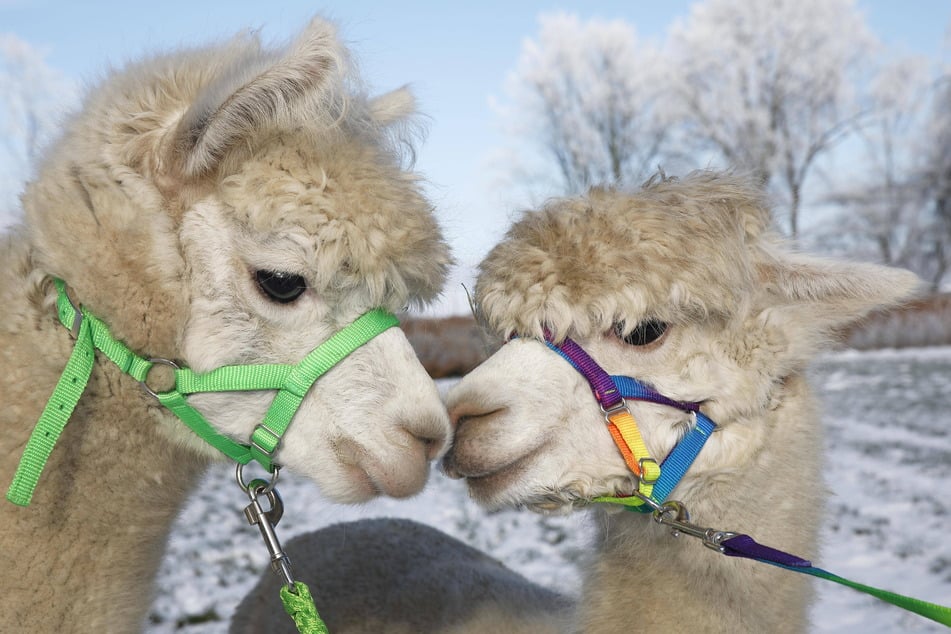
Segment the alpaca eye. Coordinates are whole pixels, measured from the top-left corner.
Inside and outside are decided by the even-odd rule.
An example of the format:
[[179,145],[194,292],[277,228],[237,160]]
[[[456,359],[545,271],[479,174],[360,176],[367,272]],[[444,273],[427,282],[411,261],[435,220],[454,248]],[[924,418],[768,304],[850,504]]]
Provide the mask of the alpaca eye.
[[256,282],[261,291],[270,299],[281,304],[291,303],[301,296],[306,289],[306,282],[302,276],[290,273],[261,270],[254,272]]
[[666,332],[668,328],[668,324],[664,322],[652,319],[640,322],[629,334],[624,334],[625,329],[623,323],[615,324],[615,334],[626,343],[633,346],[644,346],[654,342],[661,338]]

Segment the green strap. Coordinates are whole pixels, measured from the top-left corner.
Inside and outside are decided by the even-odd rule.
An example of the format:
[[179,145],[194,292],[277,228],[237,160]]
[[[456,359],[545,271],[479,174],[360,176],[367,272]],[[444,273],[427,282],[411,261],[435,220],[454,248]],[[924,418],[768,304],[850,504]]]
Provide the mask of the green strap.
[[[273,455],[305,395],[316,380],[354,350],[385,330],[400,323],[395,316],[380,308],[365,314],[337,333],[309,354],[297,365],[264,364],[226,366],[200,375],[184,367],[175,369],[176,386],[172,391],[152,394],[202,439],[236,462],[245,465],[254,458],[270,471],[274,470]],[[97,348],[122,371],[143,384],[155,362],[137,355],[124,344],[114,338],[106,325],[84,309],[77,309],[67,295],[64,281],[53,279],[58,293],[57,314],[60,322],[76,336],[73,352],[28,441],[7,494],[9,501],[22,506],[27,506],[51,452],[89,382]],[[186,396],[195,392],[279,390],[263,422],[255,428],[251,446],[239,443],[218,432],[200,412],[187,403]]]
[[179,368],[175,372],[177,391],[185,395],[206,392],[246,391],[257,390],[278,390],[282,388],[294,367],[289,365],[241,365],[221,367],[206,373],[197,373],[187,368]]
[[839,576],[822,569],[814,567],[804,567],[786,566],[774,563],[774,565],[790,570],[810,575],[837,583],[872,596],[878,599],[927,618],[944,625],[951,626],[951,608],[859,583]]
[[236,442],[217,431],[198,410],[187,404],[185,397],[179,392],[170,390],[170,392],[155,394],[159,402],[173,413],[187,426],[204,441],[234,461],[241,464],[248,464],[252,459],[248,446]]
[[295,581],[292,589],[285,585],[281,587],[280,594],[285,610],[294,621],[300,634],[329,634],[327,627],[319,615],[308,587],[300,581]]
[[20,506],[28,506],[43,469],[59,437],[84,391],[90,377],[95,358],[92,336],[92,326],[87,319],[82,319],[78,330],[76,343],[67,364],[28,441],[6,496],[8,500]]
[[271,404],[262,422],[255,429],[251,437],[251,455],[268,470],[272,470],[272,458],[290,422],[308,391],[316,380],[352,352],[383,331],[400,323],[395,316],[380,308],[366,313],[342,330],[337,332],[295,366]]

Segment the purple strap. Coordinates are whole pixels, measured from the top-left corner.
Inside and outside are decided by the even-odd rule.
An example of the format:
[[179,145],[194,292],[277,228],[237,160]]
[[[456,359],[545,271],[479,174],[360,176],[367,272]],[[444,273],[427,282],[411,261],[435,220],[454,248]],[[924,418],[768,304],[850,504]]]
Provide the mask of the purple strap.
[[624,398],[647,401],[665,405],[686,411],[699,411],[699,403],[675,401],[666,397],[644,384],[629,377],[612,377],[575,342],[566,337],[560,345],[552,342],[550,335],[546,330],[546,345],[570,362],[588,381],[598,402],[604,410],[609,410],[620,404]]
[[620,404],[623,400],[619,390],[609,375],[574,341],[566,337],[560,346],[551,342],[546,331],[546,343],[563,356],[582,374],[589,383],[596,399],[603,409],[608,410]]
[[724,548],[723,555],[760,560],[796,568],[808,568],[813,566],[811,562],[791,554],[760,544],[747,535],[741,534],[723,541],[720,545]]

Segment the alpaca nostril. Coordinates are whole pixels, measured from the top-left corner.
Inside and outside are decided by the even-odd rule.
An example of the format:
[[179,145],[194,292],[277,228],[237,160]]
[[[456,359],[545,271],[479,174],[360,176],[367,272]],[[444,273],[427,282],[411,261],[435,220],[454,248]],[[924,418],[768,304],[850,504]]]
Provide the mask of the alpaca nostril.
[[438,458],[441,454],[446,444],[446,436],[433,437],[416,435],[418,434],[411,434],[423,447],[427,461],[432,461]]
[[445,438],[440,439],[422,439],[425,449],[427,460],[432,461],[436,460],[441,454],[446,445]]
[[487,419],[491,418],[500,413],[508,410],[508,408],[503,406],[482,411],[476,411],[460,408],[455,411],[450,411],[450,420],[454,432],[458,433],[461,427],[474,420]]
[[458,430],[464,423],[473,417],[470,415],[461,415],[457,416],[451,416],[451,423],[453,430]]
[[422,445],[427,460],[432,461],[439,457],[447,444],[450,430],[446,417],[428,419],[424,421],[415,420],[411,423],[407,422],[402,425],[403,430],[415,441]]

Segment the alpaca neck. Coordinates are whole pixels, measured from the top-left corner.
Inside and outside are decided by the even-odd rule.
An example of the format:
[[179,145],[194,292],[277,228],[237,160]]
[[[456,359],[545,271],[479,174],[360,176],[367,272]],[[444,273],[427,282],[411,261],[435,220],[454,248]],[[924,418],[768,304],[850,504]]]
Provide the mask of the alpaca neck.
[[[620,631],[624,624],[635,624],[644,631],[685,631],[685,624],[704,623],[707,632],[767,631],[772,632],[804,632],[811,587],[804,576],[752,561],[726,557],[704,546],[700,540],[684,535],[673,537],[668,528],[637,512],[599,511],[598,548],[585,580],[576,629],[590,633]],[[783,403],[754,423],[768,429],[763,446],[734,447],[729,454],[731,468],[708,468],[688,476],[670,497],[686,504],[693,522],[704,527],[750,534],[760,542],[809,558],[815,557],[823,487],[819,467],[820,443],[814,411],[805,384],[800,377],[787,381]],[[722,441],[731,440],[729,425],[724,425]]]
[[[53,451],[29,508],[14,507],[6,501],[0,520],[0,586],[13,591],[0,594],[0,612],[3,622],[19,624],[26,631],[132,632],[140,630],[151,601],[151,591],[169,531],[188,492],[193,488],[207,461],[175,443],[161,430],[171,416],[143,395],[138,384],[101,356],[96,362],[89,385]],[[41,328],[0,333],[4,360],[18,369],[30,367],[29,381],[7,381],[3,388],[2,438],[0,442],[0,479],[9,483],[23,446],[69,355],[72,342],[65,330],[53,322],[46,310],[36,309],[35,321]]]

